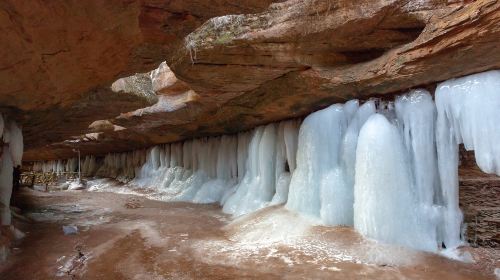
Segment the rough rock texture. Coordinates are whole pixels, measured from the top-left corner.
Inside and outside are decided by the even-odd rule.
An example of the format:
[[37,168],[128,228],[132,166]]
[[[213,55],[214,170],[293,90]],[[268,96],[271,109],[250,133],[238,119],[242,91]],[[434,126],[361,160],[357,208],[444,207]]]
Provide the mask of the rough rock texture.
[[[447,0],[394,0],[380,1],[358,0],[213,0],[151,0],[25,1],[9,0],[0,2],[0,30],[2,34],[0,59],[0,112],[22,121],[26,146],[24,160],[36,160],[74,157],[76,147],[85,155],[124,151],[194,137],[233,133],[278,120],[302,116],[331,104],[355,98],[363,99],[373,96],[390,96],[415,87],[433,88],[436,83],[447,79],[500,67],[500,2],[496,0],[461,1]],[[500,179],[480,173],[469,153],[462,152],[460,201],[467,224],[468,240],[473,245],[499,247],[498,229],[500,218],[498,203]]]
[[[191,55],[177,56],[170,61],[169,65],[179,78],[186,81],[201,97],[214,95],[224,101],[218,110],[199,118],[207,121],[198,127],[198,133],[222,127],[229,131],[247,128],[253,125],[304,114],[334,102],[357,98],[365,98],[371,95],[392,93],[466,74],[500,67],[500,54],[497,50],[500,39],[500,4],[496,1],[478,1],[468,4],[461,3],[445,5],[440,1],[429,2],[403,1],[369,1],[361,3],[349,1],[290,1],[274,5],[267,13],[228,20],[225,26],[217,28],[213,20],[189,35],[191,41],[183,48],[189,48],[197,54],[191,63]],[[431,5],[413,6],[412,3],[428,3]]]
[[466,229],[467,241],[473,246],[500,248],[500,207],[499,203],[500,193],[500,177],[483,173],[475,163],[474,152],[467,152],[461,146],[460,157],[460,166],[459,170],[460,180],[460,206],[464,214],[464,221],[466,224]]
[[[292,117],[299,117],[333,103],[355,98],[363,99],[373,95],[392,94],[418,86],[428,86],[449,78],[500,67],[500,53],[497,48],[500,37],[500,3],[494,0],[464,1],[402,1],[292,0],[273,4],[265,11],[255,14],[269,3],[265,1],[241,1],[240,5],[222,7],[223,1],[202,5],[196,1],[169,1],[159,8],[160,2],[139,5],[138,28],[142,41],[134,45],[141,49],[147,44],[148,53],[161,54],[180,81],[181,89],[169,94],[169,78],[165,76],[166,93],[159,96],[159,103],[147,109],[127,113],[108,120],[113,124],[127,129],[117,131],[109,129],[99,134],[98,140],[60,143],[41,149],[28,149],[26,160],[70,156],[70,148],[74,146],[81,148],[83,153],[104,153],[110,151],[128,150],[153,144],[200,136],[232,133],[266,123]],[[136,61],[141,57],[152,63],[156,55],[141,56],[132,51],[122,59]],[[189,15],[183,14],[163,16],[178,5],[192,10]],[[166,31],[174,40],[169,40],[157,34]],[[210,17],[233,13],[241,14],[214,18],[204,22]],[[201,21],[205,23],[187,36]],[[124,48],[122,42],[112,47]],[[124,66],[127,70],[139,68]],[[132,0],[128,5],[138,5]]]
[[[111,110],[102,107],[99,109],[108,113],[110,118],[117,116],[116,118],[108,120],[98,120],[91,123],[88,127],[89,134],[80,135],[81,131],[85,131],[87,127],[74,127],[75,122],[84,125],[89,122],[82,122],[81,119],[71,122],[73,129],[67,128],[60,133],[74,132],[75,136],[70,139],[36,149],[32,149],[24,153],[24,160],[43,158],[49,158],[54,159],[71,157],[75,155],[74,148],[80,149],[83,154],[100,154],[104,152],[129,150],[133,147],[141,147],[155,142],[150,132],[164,122],[163,118],[168,118],[169,113],[175,111],[180,121],[184,123],[190,119],[179,113],[182,109],[186,114],[190,114],[190,102],[198,96],[183,82],[177,79],[166,64],[162,63],[157,69],[148,73],[141,73],[120,79],[113,83],[111,87],[113,91],[120,93],[128,93],[133,95],[150,96],[156,98],[156,103],[150,106],[132,111],[124,110],[120,111],[119,103],[114,103]],[[129,129],[119,125],[122,121]]]
[[185,36],[211,17],[232,13],[253,13],[261,11],[270,4],[271,0],[218,0],[214,1],[184,0],[161,1],[155,0],[133,0],[45,1],[41,0],[27,1],[8,0],[0,2],[0,31],[2,35],[0,51],[0,110],[23,122],[27,150],[66,139],[70,136],[84,134],[87,126],[94,120],[114,117],[120,113],[151,105],[150,99],[130,94],[115,95],[108,88],[118,78],[138,72],[143,72],[153,69],[174,50],[173,46],[182,41]]

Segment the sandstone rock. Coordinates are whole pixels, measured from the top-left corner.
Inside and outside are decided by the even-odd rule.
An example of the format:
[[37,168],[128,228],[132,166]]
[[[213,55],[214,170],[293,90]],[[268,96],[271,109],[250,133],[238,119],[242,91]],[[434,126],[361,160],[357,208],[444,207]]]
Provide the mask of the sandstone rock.
[[0,2],[0,30],[2,34],[0,57],[0,110],[17,119],[22,120],[28,154],[32,147],[42,147],[47,144],[61,141],[86,132],[87,126],[95,120],[111,118],[121,113],[152,105],[148,100],[130,100],[138,97],[126,92],[119,95],[113,93],[108,87],[118,78],[153,69],[171,52],[173,46],[209,18],[230,13],[252,13],[261,11],[270,4],[271,0],[223,0],[209,1],[189,0],[159,1],[155,0],[65,1],[24,1],[9,0]]
[[165,94],[165,95],[188,91],[190,88],[183,82],[177,79],[177,78],[167,65],[166,62],[162,62],[158,68],[150,72],[150,76],[152,88],[152,90],[158,94]]
[[[163,74],[151,75],[151,87],[160,93],[159,103],[147,108],[123,114],[108,121],[127,129],[122,131],[106,131],[95,141],[79,142],[82,152],[96,152],[101,154],[110,151],[129,150],[163,142],[170,142],[192,137],[232,133],[270,122],[304,115],[333,103],[350,99],[393,94],[419,86],[432,88],[435,83],[450,78],[500,67],[500,54],[497,50],[500,42],[500,2],[492,0],[465,1],[364,1],[290,0],[285,2],[272,4],[267,10],[257,13],[265,5],[239,10],[248,13],[212,18],[188,35],[198,24],[188,25],[171,32],[177,40],[165,43],[169,50],[164,52],[168,67],[175,73],[176,79],[168,71]],[[161,12],[181,5],[189,5],[197,1],[178,2],[173,1],[168,4],[151,4],[157,11],[149,13],[147,34],[162,21]],[[68,142],[51,145],[54,152],[39,153],[35,150],[27,151],[34,158],[43,159],[45,155],[62,157],[69,149]],[[208,16],[198,21],[183,13],[182,20],[201,24]],[[223,15],[219,7],[214,9],[210,17]],[[193,6],[193,14],[200,11]],[[224,2],[216,1],[215,6]],[[86,133],[82,130],[77,135]]]

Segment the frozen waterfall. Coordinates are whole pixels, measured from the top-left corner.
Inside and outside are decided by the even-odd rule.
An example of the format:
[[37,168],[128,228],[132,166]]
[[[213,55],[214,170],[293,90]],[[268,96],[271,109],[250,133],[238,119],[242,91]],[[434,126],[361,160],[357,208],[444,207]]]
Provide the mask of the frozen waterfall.
[[462,220],[462,214],[459,208],[458,175],[458,145],[463,143],[466,150],[474,150],[476,162],[480,169],[487,173],[494,173],[500,176],[500,70],[495,70],[446,81],[439,84],[436,90],[435,100],[438,114],[436,135],[440,178],[445,209],[443,220],[443,233],[444,243],[449,247],[455,247],[461,243],[460,234],[460,227]]
[[299,135],[297,157],[297,168],[291,179],[289,197],[286,207],[290,209],[322,220],[325,224],[334,225],[353,225],[353,211],[354,161],[359,130],[369,116],[375,112],[375,105],[373,101],[368,101],[360,107],[357,100],[352,100],[343,105],[337,104],[309,115],[301,125]]
[[357,150],[354,195],[355,199],[354,208],[354,226],[357,231],[366,236],[386,242],[429,251],[437,251],[437,245],[435,219],[418,199],[418,192],[412,182],[412,168],[398,128],[392,124],[382,114],[375,114],[369,118],[360,131]]
[[[440,83],[436,91],[434,100],[427,90],[413,90],[399,96],[393,101],[370,99],[361,104],[357,99],[341,104],[335,104],[311,114],[303,120],[289,120],[258,127],[252,130],[232,135],[194,139],[123,153],[109,154],[103,157],[86,156],[81,171],[87,176],[112,177],[124,182],[130,187],[153,191],[158,199],[202,203],[220,203],[224,212],[239,216],[270,205],[283,204],[289,209],[327,225],[341,225],[352,226],[363,235],[386,242],[428,251],[438,251],[443,244],[448,248],[458,246],[461,242],[462,215],[458,206],[458,145],[463,143],[466,149],[475,151],[477,163],[484,172],[500,174],[500,71],[490,71]],[[35,163],[34,169],[46,172],[76,171],[78,163],[75,159]],[[15,127],[3,137],[16,137]]]
[[4,118],[0,114],[0,126],[3,137],[3,145],[1,154],[0,175],[0,216],[2,225],[10,225],[11,223],[10,198],[11,199],[13,183],[13,168],[16,166],[21,165],[23,152],[23,137],[21,129],[15,121],[4,122]]

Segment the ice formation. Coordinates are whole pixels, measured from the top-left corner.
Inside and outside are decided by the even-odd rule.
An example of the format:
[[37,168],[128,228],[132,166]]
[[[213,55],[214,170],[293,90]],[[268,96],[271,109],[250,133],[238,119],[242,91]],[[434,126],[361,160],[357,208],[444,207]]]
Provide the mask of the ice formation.
[[291,179],[288,199],[286,207],[293,210],[319,219],[322,205],[327,205],[328,201],[321,203],[322,193],[326,189],[321,185],[326,185],[330,182],[322,182],[326,179],[328,172],[336,168],[339,168],[340,150],[342,135],[345,131],[347,126],[347,115],[344,111],[344,106],[340,104],[336,104],[314,113],[305,118],[300,128],[299,134],[297,156],[297,167]]
[[397,244],[424,250],[433,251],[437,250],[437,241],[435,237],[435,229],[430,222],[422,222],[429,219],[418,200],[412,181],[411,166],[398,128],[392,124],[381,114],[371,116],[361,130],[359,136],[356,158],[356,169],[354,193],[355,200],[354,207],[354,226],[357,231],[366,236],[389,243]]
[[23,152],[23,138],[21,129],[15,121],[10,121],[6,127],[3,117],[0,114],[0,124],[4,142],[1,154],[0,175],[0,217],[2,225],[10,225],[11,223],[10,201],[12,192],[13,182],[13,170],[14,166],[21,165]]
[[[431,94],[424,90],[413,90],[398,97],[393,101],[369,100],[360,105],[358,100],[337,104],[311,114],[303,120],[290,120],[258,127],[252,130],[233,135],[195,139],[123,153],[109,154],[103,157],[86,156],[83,160],[82,173],[87,176],[111,177],[124,182],[130,187],[146,189],[155,193],[159,199],[200,203],[219,203],[225,212],[239,216],[270,205],[283,204],[289,209],[327,225],[352,225],[365,236],[386,242],[429,251],[437,251],[443,244],[449,249],[462,243],[460,234],[462,218],[458,203],[458,144],[463,143],[466,149],[475,151],[478,165],[484,172],[500,174],[500,113],[500,71],[490,71],[444,82],[438,86],[434,104]],[[77,159],[34,163],[34,169],[46,172],[75,172],[78,165]]]
[[343,104],[336,104],[308,116],[302,124],[300,129],[297,156],[297,168],[291,179],[289,198],[287,204],[287,208],[322,220],[325,224],[334,225],[353,225],[353,209],[354,163],[359,130],[368,117],[375,112],[375,105],[373,101],[368,101],[360,107],[356,99]]
[[244,176],[234,188],[234,193],[230,194],[224,204],[223,210],[228,213],[239,215],[245,214],[256,210],[271,204],[276,204],[283,203],[287,200],[290,172],[296,166],[295,159],[296,140],[298,131],[298,127],[294,121],[289,121],[278,124],[270,124],[264,127],[257,128],[253,133],[252,138],[249,143],[247,152],[248,156],[244,166],[245,166]]
[[14,166],[16,166],[21,165],[22,161],[23,149],[23,137],[22,132],[18,125],[14,122],[12,121],[11,120],[9,129],[10,133],[10,140],[9,147],[12,158],[12,159]]
[[460,244],[460,228],[462,216],[458,203],[458,145],[463,143],[466,150],[474,150],[476,162],[480,169],[487,173],[494,173],[500,176],[500,71],[495,70],[446,81],[437,86],[435,100],[438,114],[436,134],[438,157],[438,164],[442,189],[442,194],[445,210],[443,221],[443,233],[444,243],[449,247],[454,247]]

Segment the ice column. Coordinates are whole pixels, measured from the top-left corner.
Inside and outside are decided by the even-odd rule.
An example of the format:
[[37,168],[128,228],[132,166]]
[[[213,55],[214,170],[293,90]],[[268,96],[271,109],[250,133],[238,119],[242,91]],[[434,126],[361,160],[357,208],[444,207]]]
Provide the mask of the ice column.
[[297,120],[281,122],[278,129],[278,137],[276,143],[276,178],[276,192],[272,199],[271,204],[274,205],[284,203],[287,201],[291,177],[296,167],[296,153],[298,141],[298,132],[300,124]]
[[[323,182],[323,180],[328,180],[327,174],[339,166],[341,140],[344,132],[347,126],[347,118],[342,104],[336,104],[311,114],[304,120],[300,128],[298,140],[297,162],[297,166],[292,176],[289,190],[288,201],[286,205],[287,208],[309,216],[320,218],[322,191],[326,197],[331,190],[330,182]],[[325,204],[329,201],[323,201]]]
[[419,222],[425,214],[422,210],[412,189],[410,164],[399,132],[396,126],[392,124],[382,114],[375,114],[370,117],[361,129],[357,146],[354,196],[355,200],[354,207],[354,226],[357,231],[366,236],[385,242],[428,251],[435,251],[437,248],[435,239],[429,238],[427,228],[421,226]]
[[0,175],[0,216],[2,225],[10,225],[11,223],[10,201],[12,192],[13,182],[13,167],[16,166],[21,165],[23,152],[23,138],[21,130],[17,124],[13,121],[11,121],[8,126],[3,127],[3,137],[4,143],[1,154]]
[[9,128],[10,136],[9,149],[12,157],[12,161],[15,167],[16,166],[21,165],[22,161],[23,151],[23,137],[21,129],[17,124],[16,122],[12,121],[11,120]]
[[275,181],[276,147],[277,129],[276,124],[270,124],[264,127],[260,127],[255,130],[248,150],[248,160],[246,164],[246,171],[244,177],[237,187],[236,191],[227,200],[223,208],[223,211],[237,216],[248,213],[265,206],[271,201],[275,193]]
[[436,134],[440,179],[445,208],[443,233],[444,237],[444,242],[447,247],[456,247],[461,243],[460,234],[462,215],[458,205],[458,144],[463,143],[466,150],[474,150],[476,161],[481,170],[487,173],[494,173],[500,176],[500,71],[495,70],[446,81],[438,85],[436,92],[437,121]]
[[370,115],[375,114],[375,105],[373,101],[367,101],[357,110],[350,120],[349,125],[342,140],[341,149],[341,165],[328,174],[327,178],[323,181],[322,188],[328,181],[331,185],[330,189],[331,195],[330,202],[326,205],[322,205],[322,219],[326,224],[335,225],[353,225],[354,184],[355,168],[356,153],[359,131]]

